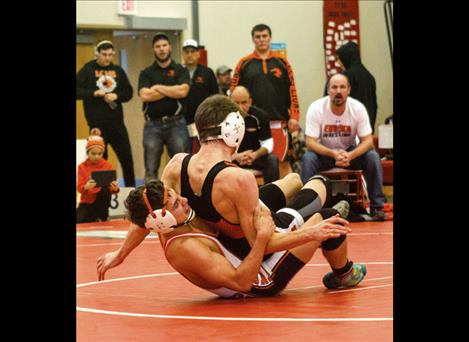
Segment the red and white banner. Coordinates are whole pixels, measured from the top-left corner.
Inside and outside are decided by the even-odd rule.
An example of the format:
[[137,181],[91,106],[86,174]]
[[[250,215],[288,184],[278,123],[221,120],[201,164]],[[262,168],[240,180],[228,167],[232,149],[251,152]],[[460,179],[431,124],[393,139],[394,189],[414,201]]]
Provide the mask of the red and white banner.
[[324,0],[323,4],[324,40],[326,71],[327,80],[336,73],[341,71],[340,66],[336,58],[336,50],[349,41],[354,41],[359,46],[359,15],[358,0]]

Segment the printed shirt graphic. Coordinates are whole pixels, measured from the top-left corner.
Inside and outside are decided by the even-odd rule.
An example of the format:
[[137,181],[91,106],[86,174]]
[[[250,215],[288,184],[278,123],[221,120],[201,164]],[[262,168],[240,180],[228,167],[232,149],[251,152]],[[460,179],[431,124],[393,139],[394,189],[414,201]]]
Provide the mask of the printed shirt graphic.
[[318,138],[320,143],[325,146],[332,149],[346,149],[350,146],[356,144],[355,140],[356,136],[361,137],[369,135],[372,131],[367,112],[363,104],[348,96],[345,112],[340,116],[333,114],[330,108],[330,98],[326,96],[312,103],[308,109],[306,120],[306,135],[311,137]]
[[117,74],[115,70],[95,70],[95,76],[97,79],[96,84],[98,88],[99,89],[106,93],[110,93],[114,91],[117,87],[117,83],[116,78],[117,78]]

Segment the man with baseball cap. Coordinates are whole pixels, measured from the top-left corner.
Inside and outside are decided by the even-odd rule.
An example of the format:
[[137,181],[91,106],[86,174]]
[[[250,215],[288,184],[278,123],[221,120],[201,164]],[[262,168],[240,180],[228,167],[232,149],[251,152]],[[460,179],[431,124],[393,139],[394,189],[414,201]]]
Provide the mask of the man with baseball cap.
[[216,69],[217,80],[218,82],[219,92],[220,94],[229,95],[228,92],[229,89],[231,84],[231,73],[232,69],[225,65],[222,65]]
[[190,79],[189,74],[185,68],[171,59],[172,48],[168,36],[164,33],[160,32],[155,34],[152,42],[152,46],[155,57],[155,62],[140,72],[138,86],[138,93],[143,102],[143,110],[145,118],[143,137],[145,172],[145,181],[158,178],[158,172],[164,145],[166,145],[170,158],[178,152],[189,152],[189,137],[183,112],[182,99],[186,97],[190,88]]
[[191,82],[190,85],[190,90],[187,96],[183,101],[185,111],[184,112],[190,139],[191,139],[191,149],[192,153],[196,153],[199,150],[200,146],[197,136],[197,132],[194,121],[194,118],[197,108],[201,102],[211,95],[218,93],[218,84],[213,70],[199,63],[200,55],[198,42],[192,39],[188,39],[183,43],[182,56],[185,66],[189,73]]

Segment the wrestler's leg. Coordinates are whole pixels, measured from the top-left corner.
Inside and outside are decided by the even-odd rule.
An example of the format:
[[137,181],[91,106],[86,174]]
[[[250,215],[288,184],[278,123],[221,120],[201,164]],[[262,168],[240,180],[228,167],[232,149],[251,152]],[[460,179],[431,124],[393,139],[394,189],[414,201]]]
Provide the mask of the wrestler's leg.
[[298,174],[292,173],[287,175],[283,178],[272,183],[267,184],[259,188],[259,197],[262,202],[273,212],[275,212],[282,208],[286,206],[287,202],[300,190],[303,185],[300,178]]
[[[331,238],[322,242],[312,241],[292,249],[289,251],[303,262],[307,263],[312,257],[319,246],[321,246],[324,255],[333,269],[340,269],[347,265],[348,261],[347,252],[347,244],[346,235],[343,235],[337,238]],[[319,223],[323,220],[333,216],[338,213],[335,209],[326,208],[328,209],[323,209],[319,212],[314,214],[309,220],[307,220],[303,226],[298,229],[302,229],[306,226],[314,225]]]
[[[300,246],[294,248],[290,250],[290,253],[306,264],[309,262],[319,246],[321,245],[321,241],[311,241]],[[323,220],[322,216],[318,213],[316,213],[309,219],[305,222],[305,225],[311,225],[318,224],[322,220]]]
[[283,177],[283,178],[273,182],[272,184],[276,185],[283,193],[287,202],[291,200],[295,194],[297,194],[301,189],[303,185],[301,178],[297,173],[290,173]]
[[277,210],[273,216],[274,221],[277,227],[287,231],[296,229],[301,226],[314,214],[320,211],[324,206],[328,204],[331,191],[331,185],[330,180],[325,177],[317,175],[311,178],[283,209]]
[[[337,289],[350,287],[358,285],[364,278],[367,272],[365,265],[354,262],[348,259],[347,240],[344,234],[337,238],[331,238],[320,243],[316,241],[307,243],[301,246],[291,249],[290,252],[301,261],[305,263],[309,262],[319,245],[321,245],[322,252],[331,267],[332,271],[327,273],[323,278],[323,284],[330,289]],[[325,208],[311,217],[306,224],[318,224],[322,219],[326,219],[338,213],[337,210],[330,208]]]

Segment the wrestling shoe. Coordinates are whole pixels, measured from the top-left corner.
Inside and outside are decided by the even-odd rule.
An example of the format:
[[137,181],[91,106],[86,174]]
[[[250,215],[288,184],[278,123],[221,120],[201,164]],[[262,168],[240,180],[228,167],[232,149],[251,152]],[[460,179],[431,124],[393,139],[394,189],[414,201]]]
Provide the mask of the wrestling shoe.
[[350,270],[342,275],[336,275],[332,271],[327,273],[323,278],[323,284],[329,289],[339,289],[344,288],[353,287],[359,284],[363,280],[365,276],[367,271],[365,265],[361,264],[354,263],[352,266],[351,270]]
[[341,200],[332,207],[334,209],[338,211],[341,217],[341,218],[346,219],[348,216],[350,209],[350,204],[345,200]]

